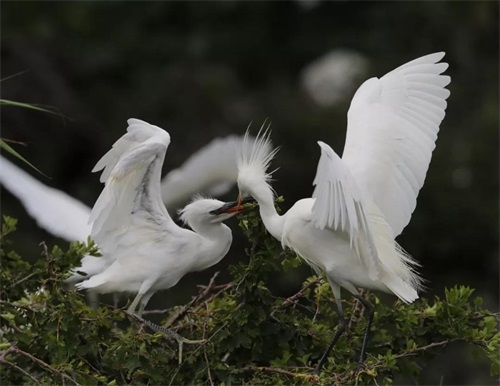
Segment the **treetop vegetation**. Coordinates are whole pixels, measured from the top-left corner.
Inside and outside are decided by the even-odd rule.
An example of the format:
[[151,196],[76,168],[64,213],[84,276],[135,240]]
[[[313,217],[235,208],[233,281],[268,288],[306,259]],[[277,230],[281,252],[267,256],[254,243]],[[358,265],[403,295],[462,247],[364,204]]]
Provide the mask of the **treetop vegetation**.
[[[138,384],[163,385],[194,384],[267,384],[271,385],[306,384],[391,384],[404,381],[418,382],[430,358],[441,355],[446,347],[462,341],[481,360],[490,364],[490,377],[500,374],[498,315],[483,308],[481,298],[475,297],[470,287],[456,286],[431,299],[423,297],[412,304],[404,304],[398,300],[383,301],[376,293],[364,293],[376,307],[366,362],[360,366],[357,361],[357,353],[361,346],[365,321],[360,303],[350,296],[343,300],[349,331],[340,338],[325,368],[319,376],[313,374],[314,367],[335,332],[338,319],[333,295],[326,281],[315,275],[310,276],[296,293],[286,299],[275,295],[269,290],[274,277],[302,263],[291,252],[283,252],[278,242],[266,233],[257,211],[253,209],[239,217],[239,225],[248,239],[245,261],[229,267],[232,279],[228,282],[220,282],[217,272],[189,302],[164,310],[146,310],[142,319],[128,313],[124,309],[99,302],[96,308],[88,305],[84,294],[68,288],[64,281],[86,253],[98,254],[97,246],[89,239],[88,243],[72,243],[67,251],[41,243],[42,257],[32,265],[15,252],[8,236],[16,229],[16,219],[3,216],[1,240],[0,380],[2,384],[73,384],[90,385]],[[158,324],[149,322],[148,318],[157,312],[161,319]]]

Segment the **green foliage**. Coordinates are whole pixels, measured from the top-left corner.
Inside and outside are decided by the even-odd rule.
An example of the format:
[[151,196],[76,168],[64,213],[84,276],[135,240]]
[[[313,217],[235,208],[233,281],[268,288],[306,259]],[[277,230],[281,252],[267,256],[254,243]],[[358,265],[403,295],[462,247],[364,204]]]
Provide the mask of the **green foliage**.
[[298,262],[297,257],[282,251],[279,243],[267,234],[255,210],[249,210],[240,220],[240,226],[250,241],[247,264],[242,263],[229,267],[233,279],[228,283],[216,283],[216,274],[189,303],[165,310],[161,325],[187,338],[202,341],[194,344],[183,344],[182,355],[177,343],[166,334],[151,329],[149,324],[130,315],[124,310],[103,304],[94,309],[87,305],[83,294],[67,288],[64,282],[70,267],[77,265],[83,255],[98,252],[90,240],[87,244],[73,243],[66,253],[56,246],[50,250],[42,243],[42,257],[33,265],[26,263],[11,248],[7,235],[15,229],[15,219],[3,218],[0,279],[2,283],[0,322],[0,383],[5,384],[270,384],[391,384],[396,374],[419,378],[423,363],[439,353],[451,342],[462,341],[482,349],[491,362],[491,374],[499,374],[499,357],[500,339],[497,316],[481,307],[481,299],[472,297],[473,289],[459,286],[446,290],[444,298],[422,299],[409,306],[398,301],[384,305],[374,293],[365,294],[375,306],[373,337],[369,344],[367,362],[360,368],[355,358],[361,344],[365,322],[360,304],[352,299],[344,300],[349,330],[339,341],[325,369],[320,376],[312,375],[315,364],[328,345],[336,329],[336,309],[329,286],[318,276],[310,276],[297,293],[286,299],[276,297],[268,288],[274,276]]
[[[20,108],[30,109],[47,113],[62,115],[56,112],[36,105],[9,100],[4,99],[0,99],[0,107],[22,107]],[[17,158],[41,174],[47,176],[37,168],[8,144],[6,139],[0,138],[0,148],[6,152]]]

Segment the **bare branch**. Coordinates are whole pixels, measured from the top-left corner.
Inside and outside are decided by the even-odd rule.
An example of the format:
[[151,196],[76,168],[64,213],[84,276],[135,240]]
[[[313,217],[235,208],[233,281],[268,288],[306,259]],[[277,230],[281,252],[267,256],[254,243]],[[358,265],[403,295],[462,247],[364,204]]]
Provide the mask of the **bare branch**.
[[[14,346],[5,351],[12,350],[8,353],[15,353],[26,357],[30,359],[30,360],[47,369],[51,372],[58,375],[62,378],[70,381],[76,385],[81,385],[69,376],[65,373],[61,371],[56,369],[48,364],[42,360]],[[5,361],[3,358],[7,354],[1,353],[0,360]]]
[[0,358],[0,363],[1,363],[5,364],[14,368],[25,375],[26,376],[31,379],[34,383],[38,385],[42,385],[42,383],[37,380],[37,379],[27,372],[15,364],[2,358]]
[[316,383],[319,379],[318,375],[313,374],[309,373],[296,373],[286,370],[279,368],[264,366],[246,366],[241,370],[252,371],[260,371],[265,372],[276,373],[288,376],[294,378],[301,378],[306,380],[311,383]]

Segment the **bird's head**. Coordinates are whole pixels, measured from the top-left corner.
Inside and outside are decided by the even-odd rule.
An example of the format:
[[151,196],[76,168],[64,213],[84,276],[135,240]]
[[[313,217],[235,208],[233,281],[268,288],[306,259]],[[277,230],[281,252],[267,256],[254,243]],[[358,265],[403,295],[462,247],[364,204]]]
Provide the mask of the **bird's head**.
[[232,217],[245,209],[243,205],[247,202],[238,203],[237,201],[229,202],[224,202],[214,199],[197,197],[196,199],[180,211],[180,219],[192,227],[195,224],[212,224],[219,223]]
[[249,136],[249,131],[246,132],[243,145],[237,155],[237,163],[238,173],[237,182],[239,190],[238,202],[249,197],[253,197],[258,200],[266,192],[274,192],[269,184],[273,172],[267,172],[272,160],[280,148],[273,148],[271,143],[269,125],[265,128],[263,124],[256,138],[252,139]]

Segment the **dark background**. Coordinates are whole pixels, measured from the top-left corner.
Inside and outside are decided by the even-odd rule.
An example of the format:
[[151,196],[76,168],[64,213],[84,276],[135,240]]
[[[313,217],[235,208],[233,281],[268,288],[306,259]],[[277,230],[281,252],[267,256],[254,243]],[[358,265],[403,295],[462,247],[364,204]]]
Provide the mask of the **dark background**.
[[[90,171],[98,159],[125,130],[128,117],[142,118],[171,132],[172,141],[163,170],[172,170],[214,137],[235,133],[243,134],[252,120],[255,130],[267,117],[272,123],[274,144],[283,146],[273,164],[279,166],[273,186],[285,198],[284,209],[312,193],[312,182],[319,156],[316,140],[328,142],[339,154],[343,150],[347,110],[354,90],[335,106],[318,106],[301,87],[300,75],[305,66],[333,49],[349,49],[364,55],[369,62],[363,79],[381,75],[410,60],[435,51],[447,51],[451,96],[427,177],[410,224],[397,241],[423,265],[421,272],[428,281],[427,296],[443,293],[444,287],[462,283],[474,287],[490,309],[498,310],[498,210],[499,2],[316,2],[309,7],[300,2],[13,2],[2,1],[1,79],[24,72],[1,82],[2,98],[54,107],[70,119],[4,106],[1,117],[2,137],[22,141],[29,146],[15,148],[53,179],[36,176],[49,185],[61,189],[91,206],[103,187]],[[2,213],[20,218],[17,248],[30,259],[40,258],[39,242],[67,244],[38,229],[15,199],[2,190]],[[204,274],[188,275],[175,290],[155,295],[151,307],[167,298],[170,305],[185,301],[207,277],[235,261],[245,243],[232,220],[236,240],[227,259]],[[278,280],[277,291],[283,295],[294,292],[311,269],[304,268]],[[433,365],[437,374],[445,374],[444,384],[454,378],[446,363]],[[234,199],[235,190],[223,198]]]

